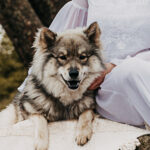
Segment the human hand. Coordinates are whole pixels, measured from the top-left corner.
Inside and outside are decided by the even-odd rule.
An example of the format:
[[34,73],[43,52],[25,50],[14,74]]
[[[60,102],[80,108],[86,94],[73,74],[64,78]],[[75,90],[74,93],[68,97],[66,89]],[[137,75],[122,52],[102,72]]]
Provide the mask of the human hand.
[[105,63],[106,69],[104,72],[102,72],[100,76],[94,80],[94,81],[90,86],[88,89],[89,90],[96,90],[103,82],[105,78],[106,74],[108,74],[110,71],[111,73],[111,71],[116,65],[109,63],[107,63],[106,65]]

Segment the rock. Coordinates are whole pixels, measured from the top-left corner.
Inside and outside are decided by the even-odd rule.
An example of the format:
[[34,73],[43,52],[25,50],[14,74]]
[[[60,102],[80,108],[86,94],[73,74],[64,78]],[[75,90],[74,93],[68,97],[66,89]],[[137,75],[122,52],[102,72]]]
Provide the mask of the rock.
[[141,136],[138,138],[141,144],[139,147],[138,146],[136,150],[150,150],[150,135],[144,135],[142,136]]

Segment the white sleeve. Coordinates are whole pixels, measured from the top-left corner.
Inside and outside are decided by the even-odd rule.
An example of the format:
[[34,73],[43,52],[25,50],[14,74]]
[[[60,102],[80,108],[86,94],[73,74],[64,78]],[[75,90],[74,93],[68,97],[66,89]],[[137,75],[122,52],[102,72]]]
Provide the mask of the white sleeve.
[[[28,76],[27,76],[22,84],[18,87],[18,91],[21,92],[23,90],[28,78]],[[29,67],[28,74],[29,75],[30,75],[32,70],[32,66],[30,69]]]
[[[53,31],[57,32],[61,32],[67,29],[73,29],[73,28],[86,26],[87,22],[87,11],[88,7],[86,3],[84,3],[81,5],[81,3],[78,3],[82,1],[77,0],[73,0],[69,2],[58,12],[58,13],[51,24],[49,28]],[[86,2],[85,0],[83,1],[82,2]]]

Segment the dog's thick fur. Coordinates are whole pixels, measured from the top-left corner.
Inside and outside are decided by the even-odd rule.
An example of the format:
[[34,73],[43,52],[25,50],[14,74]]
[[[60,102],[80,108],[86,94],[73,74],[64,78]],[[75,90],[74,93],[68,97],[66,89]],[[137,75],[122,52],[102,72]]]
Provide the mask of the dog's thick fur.
[[[28,79],[23,91],[16,96],[12,103],[4,110],[0,114],[0,126],[12,125],[20,121],[30,118],[35,124],[35,150],[48,150],[48,131],[47,122],[50,122],[60,120],[75,119],[79,119],[77,126],[76,139],[78,145],[83,145],[91,138],[92,132],[92,122],[94,118],[93,110],[95,107],[95,103],[94,96],[92,91],[87,90],[90,85],[96,77],[98,77],[105,67],[103,61],[101,54],[101,44],[99,40],[101,32],[96,22],[92,24],[87,28],[81,29],[69,30],[63,33],[55,33],[46,28],[41,28],[37,34],[34,44],[35,49],[36,47],[36,52],[33,59],[32,66],[32,73],[28,77]],[[73,76],[69,75],[72,68],[72,73]]]

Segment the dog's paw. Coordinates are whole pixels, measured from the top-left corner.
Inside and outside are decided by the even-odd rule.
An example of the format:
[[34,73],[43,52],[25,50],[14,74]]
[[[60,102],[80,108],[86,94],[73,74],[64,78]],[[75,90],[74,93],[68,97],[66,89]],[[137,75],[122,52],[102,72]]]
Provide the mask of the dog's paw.
[[36,139],[34,144],[35,150],[48,150],[48,141],[46,140],[40,139]]
[[76,139],[75,139],[77,144],[81,146],[82,146],[88,142],[91,138],[92,134],[92,129],[90,128],[85,128],[83,129],[78,131],[77,134]]

